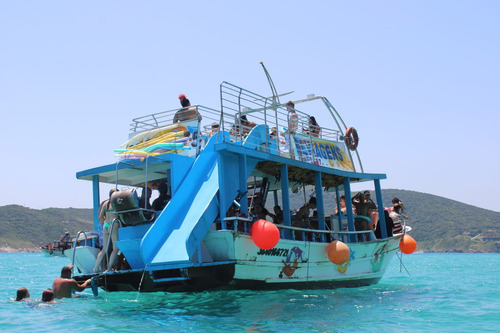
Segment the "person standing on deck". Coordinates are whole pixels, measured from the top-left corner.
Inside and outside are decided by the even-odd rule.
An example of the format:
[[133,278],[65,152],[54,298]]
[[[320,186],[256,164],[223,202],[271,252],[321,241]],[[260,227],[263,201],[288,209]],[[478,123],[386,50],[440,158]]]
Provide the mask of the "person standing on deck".
[[289,150],[290,152],[290,158],[294,159],[293,147],[292,149],[291,140],[293,139],[293,135],[297,132],[298,126],[298,116],[295,109],[295,105],[292,101],[288,101],[285,105],[286,105],[288,112],[288,127],[286,131],[281,134],[281,135],[285,137],[285,149]]
[[[304,204],[295,215],[294,220],[292,224],[293,227],[301,228],[305,228],[312,229],[310,218],[309,220],[310,214],[310,210],[317,207],[317,202],[315,197],[311,197],[308,203]],[[302,231],[295,231],[295,240],[302,240]]]
[[[93,272],[99,272],[99,266],[102,266],[102,270],[106,270],[106,265],[102,264],[102,262],[106,255],[109,246],[108,246],[110,235],[110,230],[112,227],[112,236],[111,236],[114,248],[111,256],[110,257],[110,263],[113,263],[118,251],[116,248],[116,254],[114,254],[116,245],[114,244],[118,239],[118,231],[119,223],[115,223],[114,227],[112,225],[117,216],[112,207],[110,199],[113,193],[117,191],[114,187],[109,193],[109,199],[105,200],[101,205],[98,216],[99,221],[102,225],[103,231],[103,239],[102,248],[97,257]],[[111,268],[112,264],[107,263],[107,268]]]
[[310,116],[308,133],[312,136],[316,137],[320,137],[321,129],[314,116]]
[[173,119],[173,123],[182,122],[190,120],[197,119],[199,123],[200,121],[201,123],[202,118],[200,114],[198,112],[196,108],[192,108],[189,99],[188,100],[184,94],[180,94],[179,97],[180,102],[182,107],[182,109],[178,110],[174,116]]
[[[340,197],[340,212],[345,215],[347,214],[347,210],[346,205],[345,195],[342,194]],[[334,215],[338,215],[339,213],[339,207],[337,206],[334,212]]]

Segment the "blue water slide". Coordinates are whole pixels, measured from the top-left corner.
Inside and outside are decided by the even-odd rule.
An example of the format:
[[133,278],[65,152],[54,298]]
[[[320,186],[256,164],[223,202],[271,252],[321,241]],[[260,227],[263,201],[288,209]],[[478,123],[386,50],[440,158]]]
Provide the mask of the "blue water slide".
[[[222,136],[215,136],[211,137],[205,148],[200,154],[167,206],[143,238],[141,244],[141,255],[146,266],[187,265],[191,263],[190,258],[199,246],[212,224],[219,214],[219,201],[217,194],[219,190],[219,169],[217,154],[213,149],[218,137],[220,141]],[[260,126],[249,133],[247,140],[252,141],[251,147],[259,147],[263,130]],[[247,178],[252,171],[257,161],[247,161]],[[232,202],[235,198],[228,197],[223,200]]]
[[217,155],[213,149],[218,136],[213,136],[209,141],[194,163],[167,206],[143,238],[141,244],[141,254],[144,261],[148,266],[163,263],[176,263],[189,261],[190,255],[195,249],[188,249],[187,243],[190,238],[203,238],[218,214],[218,200],[216,195],[218,190],[218,176]]

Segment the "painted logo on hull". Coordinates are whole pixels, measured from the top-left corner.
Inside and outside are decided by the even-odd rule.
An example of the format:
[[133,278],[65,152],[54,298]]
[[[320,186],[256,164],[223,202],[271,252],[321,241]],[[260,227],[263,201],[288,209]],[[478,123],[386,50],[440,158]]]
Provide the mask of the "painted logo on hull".
[[257,252],[257,255],[261,255],[279,257],[287,257],[282,260],[283,266],[279,274],[279,278],[287,277],[291,277],[294,273],[299,267],[299,263],[305,262],[303,255],[304,251],[299,248],[296,246],[290,249],[279,248],[275,248],[267,250],[262,250],[262,249]]
[[293,247],[287,256],[286,260],[282,260],[284,266],[281,271],[279,275],[280,278],[282,278],[284,273],[287,277],[291,277],[294,273],[297,268],[298,268],[299,262],[304,262],[302,254],[305,252],[298,247]]

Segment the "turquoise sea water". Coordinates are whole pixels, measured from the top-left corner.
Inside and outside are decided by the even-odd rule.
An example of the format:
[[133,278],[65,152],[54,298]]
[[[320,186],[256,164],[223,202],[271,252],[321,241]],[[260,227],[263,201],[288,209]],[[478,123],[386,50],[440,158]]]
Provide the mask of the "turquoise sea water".
[[[50,287],[54,278],[60,274],[60,268],[70,262],[65,258],[45,257],[41,254],[25,253],[0,253],[0,270],[2,285],[0,292],[0,331],[32,331],[37,332],[72,331],[165,332],[408,332],[500,332],[500,254],[421,254],[403,255],[403,262],[410,276],[396,256],[383,279],[376,285],[356,289],[263,291],[223,291],[196,293],[143,293],[131,292],[105,293],[102,289],[96,299],[90,290],[83,292],[81,298],[65,299],[56,304],[48,305],[37,302],[45,288]],[[10,300],[21,286],[28,287],[35,302],[14,302]]]

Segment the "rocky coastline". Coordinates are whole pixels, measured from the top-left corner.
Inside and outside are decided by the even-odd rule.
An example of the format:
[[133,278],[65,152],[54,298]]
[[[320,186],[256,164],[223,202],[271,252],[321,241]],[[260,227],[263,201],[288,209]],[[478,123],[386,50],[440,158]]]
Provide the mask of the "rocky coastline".
[[40,248],[14,248],[7,246],[4,246],[0,247],[0,253],[37,253],[41,252]]

